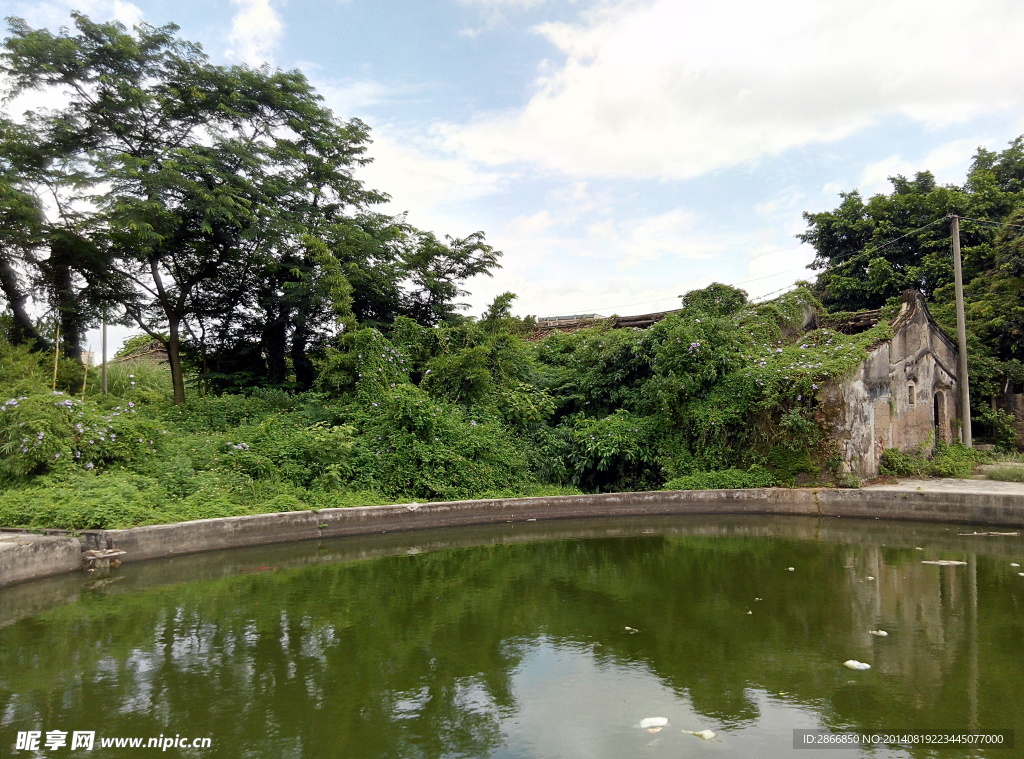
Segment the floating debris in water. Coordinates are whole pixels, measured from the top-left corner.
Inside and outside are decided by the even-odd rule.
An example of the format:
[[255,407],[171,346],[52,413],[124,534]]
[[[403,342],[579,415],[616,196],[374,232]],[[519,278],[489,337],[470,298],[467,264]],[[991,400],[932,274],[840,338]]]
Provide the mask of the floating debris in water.
[[636,727],[646,730],[651,733],[657,733],[670,723],[667,717],[648,717],[640,720],[640,721]]
[[871,668],[870,664],[851,659],[844,662],[843,665],[850,669],[855,670],[867,670]]
[[1021,565],[1017,563],[1011,563],[1010,566],[1013,567],[1018,567]]
[[923,564],[928,564],[942,566],[966,566],[967,562],[963,561],[947,560],[928,560],[920,562]]
[[624,630],[630,633],[630,634],[634,634],[640,631],[636,629],[629,626],[625,626]]
[[753,612],[749,610],[747,610],[749,611],[745,614],[752,615]]
[[793,567],[788,567],[788,571],[795,571],[795,568]]
[[959,533],[960,536],[1019,536],[1021,532],[973,532],[971,533]]
[[709,740],[713,739],[716,735],[713,731],[707,729],[703,730],[697,731],[682,730],[682,732],[696,736],[704,740]]
[[879,637],[887,637],[888,633],[883,630],[869,630],[869,634]]
[[867,576],[867,580],[872,581],[875,579],[873,576]]

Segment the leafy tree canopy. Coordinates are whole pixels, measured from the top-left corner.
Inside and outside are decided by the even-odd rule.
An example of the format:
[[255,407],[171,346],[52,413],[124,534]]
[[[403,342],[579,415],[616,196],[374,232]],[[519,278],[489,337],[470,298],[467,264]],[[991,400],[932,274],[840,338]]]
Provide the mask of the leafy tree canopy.
[[0,61],[13,95],[32,89],[52,93],[56,108],[29,113],[23,126],[4,122],[0,156],[0,222],[8,229],[43,206],[56,208],[34,231],[31,225],[0,252],[0,283],[17,316],[24,284],[7,273],[14,256],[37,282],[44,282],[62,316],[67,337],[77,339],[102,307],[116,306],[121,316],[167,344],[176,403],[184,399],[182,352],[187,343],[206,370],[210,357],[226,362],[229,372],[245,372],[279,385],[291,374],[300,386],[311,386],[315,373],[308,353],[320,350],[350,316],[386,324],[404,313],[428,325],[453,318],[464,279],[496,267],[499,254],[486,244],[482,232],[445,242],[373,210],[387,196],[365,189],[353,172],[367,161],[368,129],[360,120],[338,120],[300,72],[211,65],[199,45],[177,38],[178,27],[139,25],[131,33],[119,23],[97,23],[73,13],[75,29],[53,33],[12,18]]

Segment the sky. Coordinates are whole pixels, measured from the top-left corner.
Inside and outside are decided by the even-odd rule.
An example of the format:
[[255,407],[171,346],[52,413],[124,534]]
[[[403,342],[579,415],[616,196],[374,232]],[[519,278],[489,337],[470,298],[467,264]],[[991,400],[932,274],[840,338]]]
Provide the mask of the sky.
[[199,42],[214,63],[301,69],[340,119],[359,118],[371,127],[370,164],[356,175],[368,186],[391,196],[387,212],[402,213],[418,228],[460,238],[479,230],[502,255],[502,269],[467,282],[467,314],[478,316],[500,292],[517,293],[514,314],[543,316],[588,313],[629,315],[678,308],[680,294],[716,282],[740,286],[754,298],[769,297],[812,275],[813,250],[795,239],[807,227],[802,213],[835,209],[841,192],[857,189],[865,196],[889,191],[888,177],[930,169],[941,183],[962,183],[977,147],[1000,150],[1024,131],[1024,4],[1017,0],[775,0],[701,0],[44,0],[5,0],[5,12],[40,28],[67,25],[71,8],[98,20],[180,25],[182,38]]

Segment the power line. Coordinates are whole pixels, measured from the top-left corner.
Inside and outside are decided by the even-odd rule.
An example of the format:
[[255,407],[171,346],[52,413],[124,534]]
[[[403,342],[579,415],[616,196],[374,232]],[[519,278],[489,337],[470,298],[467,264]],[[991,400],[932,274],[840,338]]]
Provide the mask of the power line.
[[944,216],[936,219],[922,226],[907,232],[900,236],[886,241],[865,249],[855,254],[845,261],[835,265],[832,270],[851,264],[861,262],[867,256],[883,249],[895,243],[949,218]]
[[[627,307],[657,303],[668,300],[675,300],[682,296],[674,295],[647,301],[616,305],[614,306],[594,307],[578,310],[589,312],[598,312]],[[800,267],[754,278],[749,279],[727,286],[736,287],[745,284],[799,271],[804,271],[809,267]],[[792,285],[788,285],[787,287],[775,292],[780,292],[783,290],[789,289]],[[766,296],[759,296],[760,299]]]
[[[848,259],[832,267],[832,271],[847,265],[860,262],[867,256],[882,250],[898,242],[946,220],[949,216],[942,216],[906,233],[863,250],[855,254]],[[676,295],[647,301],[584,309],[583,311],[601,312],[614,309],[662,302],[680,297]],[[802,271],[810,267],[801,267],[745,280],[729,286],[736,287],[753,282],[799,271]],[[1024,225],[1018,225],[1005,222],[996,222],[989,220],[983,220],[960,216],[962,220],[999,227],[1012,227],[1024,230]],[[764,300],[770,296],[790,290],[794,285],[787,285],[786,287],[758,297],[754,300]]]
[[974,219],[969,217],[959,216],[960,219],[964,221],[969,221],[994,227],[1012,227],[1012,228],[1024,230],[1024,225],[1013,224],[1008,222],[997,222],[989,220]]

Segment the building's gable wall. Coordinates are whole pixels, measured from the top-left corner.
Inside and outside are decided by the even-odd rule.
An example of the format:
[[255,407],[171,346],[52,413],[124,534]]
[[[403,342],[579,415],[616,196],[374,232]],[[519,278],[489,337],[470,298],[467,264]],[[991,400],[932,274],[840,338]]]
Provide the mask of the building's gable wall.
[[823,406],[832,409],[833,440],[847,472],[868,478],[878,474],[882,451],[888,448],[911,449],[922,447],[928,453],[937,438],[950,442],[955,428],[956,367],[956,351],[952,343],[931,320],[920,296],[916,294],[893,323],[895,332],[892,339],[875,347],[850,379],[823,388],[819,398]]

